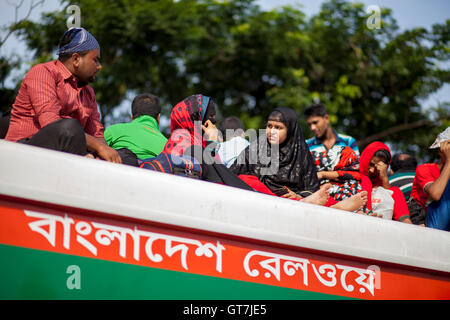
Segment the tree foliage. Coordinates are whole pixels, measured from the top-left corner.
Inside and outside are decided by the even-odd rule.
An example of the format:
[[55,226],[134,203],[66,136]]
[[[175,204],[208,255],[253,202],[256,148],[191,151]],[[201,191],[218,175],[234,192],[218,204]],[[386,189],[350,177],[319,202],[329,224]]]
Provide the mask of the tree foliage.
[[[354,136],[359,142],[360,149],[375,139],[383,140],[407,151],[416,152],[427,148],[439,132],[449,125],[449,100],[425,110],[422,106],[424,100],[448,82],[450,71],[441,67],[449,58],[450,19],[429,29],[422,28],[400,31],[389,9],[383,7],[381,29],[371,30],[365,25],[369,15],[363,5],[342,0],[331,0],[323,4],[321,10],[317,15],[307,18],[300,8],[287,6],[265,12],[251,0],[238,1],[196,0],[116,0],[79,0],[82,26],[89,30],[100,42],[102,49],[102,70],[94,87],[103,119],[107,119],[129,93],[151,92],[160,96],[167,106],[164,111],[167,116],[169,108],[190,94],[202,93],[213,97],[218,104],[222,116],[239,115],[247,127],[258,128],[263,126],[265,117],[276,106],[288,106],[294,108],[300,116],[310,103],[321,102],[328,108],[333,126],[338,130]],[[67,14],[63,11],[43,14],[41,22],[22,21],[18,27],[18,34],[36,54],[36,62],[53,59],[60,37],[66,29]],[[300,117],[306,136],[310,135],[304,120]],[[63,5],[69,5],[69,1],[63,0]]]

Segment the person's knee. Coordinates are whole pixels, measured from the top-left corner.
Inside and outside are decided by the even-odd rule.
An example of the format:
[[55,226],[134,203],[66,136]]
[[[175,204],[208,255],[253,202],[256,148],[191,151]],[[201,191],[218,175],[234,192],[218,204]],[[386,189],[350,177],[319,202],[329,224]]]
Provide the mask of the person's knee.
[[67,152],[81,155],[85,155],[87,151],[86,140],[86,136],[83,128],[77,119],[62,119],[55,123],[54,133],[57,137],[57,149],[63,151]]
[[63,136],[72,137],[83,136],[84,138],[84,131],[81,125],[78,120],[70,118],[66,119],[64,119],[58,120],[55,124],[55,125],[57,129],[58,135]]
[[116,150],[121,158],[123,164],[124,164],[137,167],[139,166],[137,156],[130,150],[126,148],[123,148]]

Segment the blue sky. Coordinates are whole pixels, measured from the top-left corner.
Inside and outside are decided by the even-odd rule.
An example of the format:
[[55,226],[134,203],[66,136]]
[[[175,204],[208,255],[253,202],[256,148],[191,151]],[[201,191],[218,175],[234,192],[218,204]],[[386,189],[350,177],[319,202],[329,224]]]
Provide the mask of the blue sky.
[[[355,2],[364,3],[366,8],[371,5],[375,5],[392,9],[392,14],[401,30],[410,29],[416,27],[424,27],[428,29],[435,23],[443,23],[450,18],[450,0],[360,0]],[[278,6],[290,4],[297,4],[301,5],[303,10],[308,17],[312,15],[317,14],[320,10],[321,4],[326,0],[257,0],[262,8],[269,9]],[[450,84],[446,83],[440,90],[429,97],[423,103],[424,107],[434,105],[439,101],[450,101]],[[450,61],[443,66],[450,68]]]
[[[450,18],[450,0],[360,0],[355,2],[359,2],[364,4],[366,8],[371,5],[375,5],[392,9],[392,14],[401,30],[410,29],[416,27],[424,27],[428,29],[435,23],[443,23]],[[263,9],[271,9],[278,6],[296,4],[300,5],[303,10],[308,17],[312,15],[317,14],[320,10],[321,4],[326,0],[258,0],[258,2]],[[423,103],[424,107],[434,105],[439,101],[450,101],[450,84],[446,83],[440,90],[429,97]],[[443,66],[450,68],[450,61]]]
[[[443,23],[446,19],[450,19],[450,0],[358,0],[367,6],[374,5],[391,8],[393,11],[393,15],[397,21],[401,29],[408,29],[420,26],[429,28],[433,23]],[[310,16],[319,12],[321,4],[326,0],[257,0],[256,2],[264,9],[271,9],[275,7],[289,4],[293,5],[297,4],[301,6],[306,15]],[[18,3],[22,0],[0,0],[0,26],[14,21],[15,10],[13,5]],[[34,20],[39,20],[41,12],[63,10],[59,0],[44,0],[44,4],[37,7],[32,11],[31,18]],[[23,49],[23,45],[12,36],[1,49],[1,53],[7,53]],[[37,2],[39,0],[25,0],[18,13],[20,18],[25,17],[31,1]]]
[[[435,23],[443,23],[446,19],[450,19],[450,0],[360,0],[358,1],[351,1],[363,3],[367,7],[371,5],[377,5],[381,7],[386,7],[392,9],[394,18],[396,19],[401,29],[408,29],[419,26],[428,27]],[[303,6],[303,10],[307,16],[318,13],[321,5],[326,0],[258,0],[258,2],[263,9],[270,9],[277,6],[289,4],[298,4]]]
[[[377,5],[381,7],[387,7],[393,9],[393,15],[401,30],[417,27],[424,27],[428,28],[435,23],[443,23],[446,19],[450,19],[450,0],[358,0],[367,7],[371,5]],[[321,4],[326,0],[257,0],[257,3],[264,9],[271,9],[278,6],[290,4],[296,4],[301,5],[304,12],[308,16],[319,13]],[[19,41],[14,37],[10,37],[7,41],[0,49],[0,54],[4,54],[9,55],[13,53],[20,54],[25,60],[31,60],[31,53],[26,51],[24,44]],[[20,3],[20,0],[0,0],[0,26],[3,26],[14,21],[15,11],[13,5]],[[31,15],[31,20],[40,20],[40,12],[63,10],[59,0],[45,0],[43,5],[40,5],[34,9]],[[450,101],[450,85],[446,84],[443,88],[424,102],[425,105],[437,103],[435,101]],[[19,18],[23,18],[26,14],[30,5],[31,1],[37,2],[39,0],[24,0],[23,5],[18,12]],[[450,62],[445,65],[450,67]],[[0,36],[5,34],[1,31]]]

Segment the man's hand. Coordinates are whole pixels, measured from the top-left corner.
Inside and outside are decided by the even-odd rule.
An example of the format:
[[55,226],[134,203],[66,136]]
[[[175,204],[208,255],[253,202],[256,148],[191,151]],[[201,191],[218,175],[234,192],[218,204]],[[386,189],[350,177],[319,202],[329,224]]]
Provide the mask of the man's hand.
[[106,145],[104,145],[102,144],[97,151],[97,154],[100,158],[109,162],[118,163],[122,163],[122,161],[117,151],[114,149]]
[[440,161],[441,169],[439,177],[433,182],[429,182],[424,186],[424,190],[432,201],[439,201],[441,198],[446,186],[450,179],[450,141],[446,140],[448,141],[441,142],[439,152],[440,150]]
[[441,142],[440,146],[440,150],[441,152],[445,158],[445,162],[450,161],[450,140],[446,140],[448,141]]
[[93,152],[100,158],[109,162],[118,163],[122,163],[120,156],[117,151],[112,148],[108,146],[104,140],[99,138],[96,138],[88,134],[86,134],[86,142],[88,150],[89,151]]

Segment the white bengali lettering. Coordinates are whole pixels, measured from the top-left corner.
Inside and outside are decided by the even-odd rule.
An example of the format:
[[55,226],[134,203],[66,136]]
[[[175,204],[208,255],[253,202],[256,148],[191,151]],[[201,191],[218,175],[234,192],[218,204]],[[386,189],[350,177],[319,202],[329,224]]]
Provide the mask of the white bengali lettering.
[[[36,232],[40,234],[46,238],[54,248],[56,244],[56,225],[59,221],[63,226],[63,245],[65,249],[70,249],[70,228],[74,221],[66,215],[63,217],[56,215],[49,214],[28,210],[24,210],[25,214],[30,217],[42,219],[31,222],[28,224],[31,230]],[[43,227],[48,225],[48,232]]]
[[139,251],[140,241],[138,233],[134,230],[127,228],[109,225],[100,223],[92,222],[93,226],[98,229],[95,234],[95,238],[97,242],[105,246],[109,246],[114,239],[117,239],[119,242],[119,255],[124,258],[126,258],[127,240],[127,235],[130,235],[132,237],[134,246],[133,254],[133,258],[137,261],[139,261]]
[[98,251],[96,247],[82,236],[87,236],[91,234],[92,230],[92,226],[87,222],[81,221],[75,225],[75,229],[77,232],[77,238],[76,236],[77,242],[78,242],[91,252],[93,255],[97,256]]
[[[189,270],[188,261],[189,251],[194,245],[196,257],[216,258],[216,270],[222,273],[222,254],[225,248],[219,241],[215,243],[203,243],[198,240],[146,231],[116,226],[94,222],[79,221],[75,224],[73,219],[66,215],[62,216],[28,210],[24,210],[26,216],[39,219],[28,223],[29,228],[43,236],[52,246],[56,246],[57,225],[62,225],[63,238],[63,248],[70,250],[71,226],[75,225],[76,241],[95,256],[98,256],[98,248],[85,237],[95,233],[94,238],[99,245],[110,246],[116,239],[119,244],[119,255],[126,259],[128,235],[132,239],[133,249],[133,257],[136,261],[140,261],[140,251],[141,237],[145,242],[145,254],[153,262],[159,263],[164,260],[163,256],[172,257],[179,252],[182,269]],[[364,269],[335,264],[323,264],[318,267],[307,259],[256,250],[251,250],[244,258],[243,265],[245,272],[252,277],[258,277],[262,271],[265,278],[274,277],[277,281],[281,281],[282,272],[287,276],[291,277],[302,272],[304,286],[308,286],[308,267],[311,263],[316,278],[324,285],[328,287],[335,287],[338,283],[337,270],[341,271],[339,282],[343,289],[348,292],[353,292],[357,284],[360,293],[368,292],[374,297],[375,281],[375,271],[368,269]],[[159,240],[164,241],[163,253],[154,252],[154,243]],[[356,273],[353,283],[349,282],[349,277],[351,273]]]
[[[369,269],[363,269],[340,265],[336,265],[337,268],[342,270],[340,281],[342,286],[346,291],[351,292],[354,290],[354,286],[350,284],[349,286],[347,283],[347,275],[351,272],[356,272],[359,276],[354,281],[362,287],[358,290],[362,293],[365,293],[366,288],[370,292],[373,297],[374,295],[374,280],[375,272]],[[367,279],[367,282],[363,281]]]
[[[317,270],[315,265],[313,264],[312,264],[314,272],[315,272],[317,278],[320,282],[326,286],[330,287],[334,287],[335,286],[337,282],[336,277],[336,269],[334,265],[326,264],[320,266],[318,270]],[[330,280],[323,279],[321,275],[325,274],[326,272],[326,276],[330,278]],[[328,272],[326,271],[329,270]]]
[[[263,276],[267,278],[273,277],[281,281],[282,272],[288,276],[294,276],[300,269],[303,275],[303,284],[308,287],[308,267],[311,263],[312,268],[317,279],[324,285],[328,287],[334,287],[340,284],[345,291],[352,292],[355,290],[355,285],[359,285],[359,292],[364,293],[368,290],[373,297],[375,285],[374,286],[375,271],[368,269],[364,269],[341,265],[329,264],[323,264],[319,266],[313,264],[307,259],[255,250],[248,253],[244,259],[243,264],[244,269],[247,274],[252,277],[259,277],[264,270]],[[355,271],[358,275],[353,284],[349,282],[348,275]],[[341,270],[340,276],[338,280],[338,270]],[[265,259],[254,258],[258,256]]]
[[295,261],[286,261],[284,264],[284,272],[289,276],[293,276],[299,269],[299,267],[302,271],[303,277],[303,284],[308,287],[308,264],[311,262],[307,259],[297,258],[296,259]]
[[211,258],[215,253],[217,258],[216,261],[216,269],[218,272],[222,272],[222,253],[225,249],[225,248],[218,240],[216,246],[211,243],[207,243],[198,247],[195,251],[196,256],[201,256],[205,255],[206,257]]
[[256,277],[261,273],[255,268],[251,269],[250,264],[251,259],[255,256],[260,256],[270,258],[259,262],[259,266],[266,270],[264,274],[265,278],[269,278],[273,275],[279,282],[281,278],[281,261],[283,261],[283,270],[286,275],[291,276],[295,275],[296,271],[302,270],[303,278],[303,282],[307,287],[308,283],[308,273],[307,268],[310,260],[301,258],[277,254],[271,253],[255,250],[253,250],[247,254],[245,258],[243,263],[245,272],[252,277]]
[[[94,232],[94,237],[97,243],[104,246],[110,246],[116,239],[119,244],[119,255],[126,259],[127,251],[127,242],[128,236],[131,237],[133,245],[133,257],[136,261],[140,261],[140,251],[141,237],[145,237],[145,253],[150,260],[157,263],[163,261],[163,255],[154,252],[153,245],[155,241],[160,240],[165,241],[164,252],[166,256],[170,257],[179,252],[181,265],[185,270],[189,270],[187,258],[190,246],[196,246],[195,255],[198,257],[204,256],[208,258],[216,257],[216,270],[222,273],[222,252],[226,249],[218,240],[216,244],[208,242],[204,244],[200,241],[192,239],[139,230],[135,227],[134,229],[93,222],[80,221],[75,224],[76,237],[76,241],[96,257],[99,254],[98,249],[93,243],[86,238]],[[27,216],[40,219],[40,220],[33,221],[28,224],[31,230],[40,234],[55,248],[56,242],[57,222],[63,224],[63,245],[68,251],[70,248],[70,239],[71,225],[74,224],[74,220],[66,215],[63,217],[55,215],[37,212],[29,210],[23,210]]]
[[163,255],[153,252],[153,245],[156,240],[165,240],[165,254],[170,257],[177,252],[180,252],[180,258],[182,267],[186,270],[188,270],[187,259],[189,248],[187,245],[193,245],[198,247],[195,251],[196,256],[205,256],[209,258],[213,257],[214,253],[216,256],[216,269],[218,272],[222,272],[222,251],[226,249],[218,241],[216,245],[210,243],[202,244],[200,241],[187,238],[173,236],[144,231],[138,231],[138,234],[148,238],[145,245],[145,251],[149,259],[154,262],[159,262],[163,261]]
[[180,255],[182,267],[187,270],[188,270],[187,261],[187,256],[189,249],[189,248],[185,243],[172,246],[172,240],[168,239],[166,239],[165,244],[166,242],[166,246],[165,250],[166,254],[170,257],[175,253],[179,251],[181,252]]

